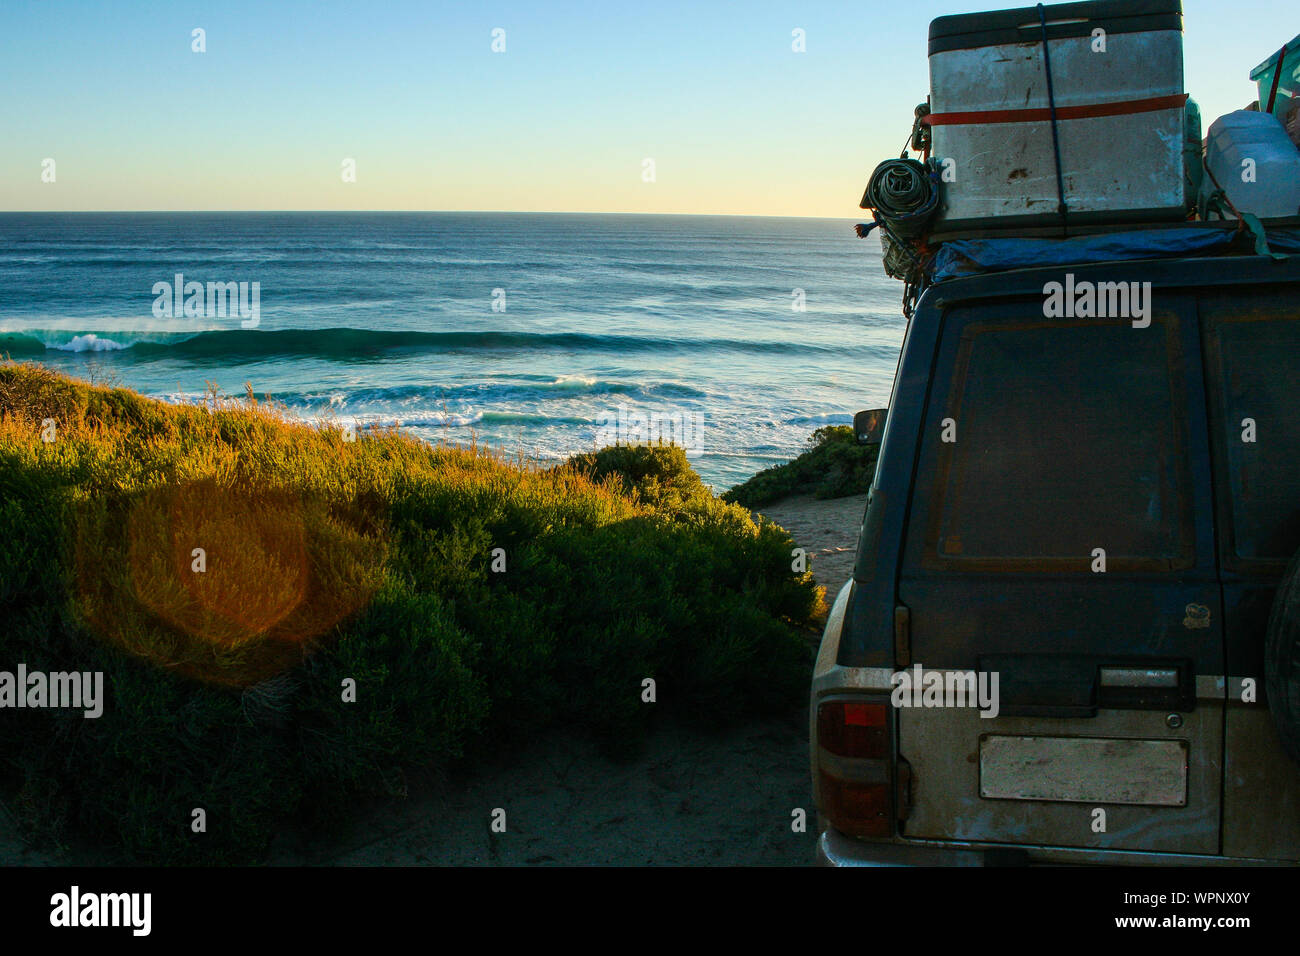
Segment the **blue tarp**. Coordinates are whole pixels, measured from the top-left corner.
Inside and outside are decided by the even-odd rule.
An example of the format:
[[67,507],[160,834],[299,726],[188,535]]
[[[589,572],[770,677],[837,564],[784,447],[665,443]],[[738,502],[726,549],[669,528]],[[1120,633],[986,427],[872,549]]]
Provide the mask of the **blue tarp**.
[[1273,252],[1292,253],[1300,252],[1300,230],[1267,230],[1266,235],[1269,246]]
[[[1020,238],[956,240],[942,245],[933,262],[932,281],[937,282],[968,275],[1047,265],[1072,265],[1088,263],[1174,257],[1213,253],[1225,250],[1238,234],[1233,230],[1197,227],[1176,227],[1059,239],[1030,239]],[[1300,230],[1273,230],[1266,233],[1270,247],[1273,252],[1300,252]]]

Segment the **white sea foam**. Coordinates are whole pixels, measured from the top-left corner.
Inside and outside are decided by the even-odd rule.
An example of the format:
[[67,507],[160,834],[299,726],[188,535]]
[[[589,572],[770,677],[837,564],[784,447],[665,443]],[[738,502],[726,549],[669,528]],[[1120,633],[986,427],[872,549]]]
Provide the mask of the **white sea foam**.
[[592,386],[596,384],[598,380],[596,377],[577,374],[571,375],[562,375],[550,383],[553,386],[563,389],[580,389]]
[[58,344],[47,344],[48,348],[69,352],[87,352],[114,351],[129,348],[129,344],[125,344],[106,338],[102,338],[92,332],[76,336],[66,343]]

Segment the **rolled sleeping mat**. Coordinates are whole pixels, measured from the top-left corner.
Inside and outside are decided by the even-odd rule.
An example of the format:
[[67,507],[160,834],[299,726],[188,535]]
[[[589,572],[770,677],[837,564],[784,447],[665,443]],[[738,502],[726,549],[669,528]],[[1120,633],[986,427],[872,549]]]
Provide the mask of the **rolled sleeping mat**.
[[938,185],[928,168],[916,159],[892,159],[880,163],[872,174],[861,204],[861,208],[872,209],[898,236],[913,236],[921,233],[938,206]]

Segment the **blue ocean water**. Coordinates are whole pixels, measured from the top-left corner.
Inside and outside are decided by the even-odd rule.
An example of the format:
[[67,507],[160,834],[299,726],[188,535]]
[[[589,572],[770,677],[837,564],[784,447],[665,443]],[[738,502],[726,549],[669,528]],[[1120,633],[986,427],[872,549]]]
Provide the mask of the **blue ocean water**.
[[[595,447],[599,426],[623,413],[693,416],[703,427],[690,458],[703,478],[720,490],[800,451],[816,426],[850,422],[853,411],[886,403],[904,327],[899,285],[882,274],[877,241],[855,239],[850,221],[680,216],[462,213],[0,213],[0,354],[40,362],[84,378],[113,381],[171,401],[198,401],[212,382],[225,394],[243,395],[246,383],[306,419],[396,425],[430,441],[486,444],[546,462]],[[259,283],[257,326],[233,316],[159,314],[157,283],[174,284],[177,273],[189,281]]]

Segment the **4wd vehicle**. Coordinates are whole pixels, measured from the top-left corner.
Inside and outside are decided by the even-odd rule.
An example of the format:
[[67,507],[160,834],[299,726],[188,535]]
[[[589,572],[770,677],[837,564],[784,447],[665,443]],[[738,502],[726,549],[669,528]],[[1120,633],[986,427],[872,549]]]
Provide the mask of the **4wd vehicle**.
[[[1024,268],[939,282],[921,295],[903,345],[852,579],[834,601],[818,656],[811,694],[812,779],[820,818],[819,858],[830,864],[1042,862],[1183,863],[1300,861],[1300,591],[1294,559],[1300,548],[1300,258],[1245,255]],[[1073,317],[1047,307],[1053,282],[1068,290],[1119,282],[1149,295],[1147,316]]]

